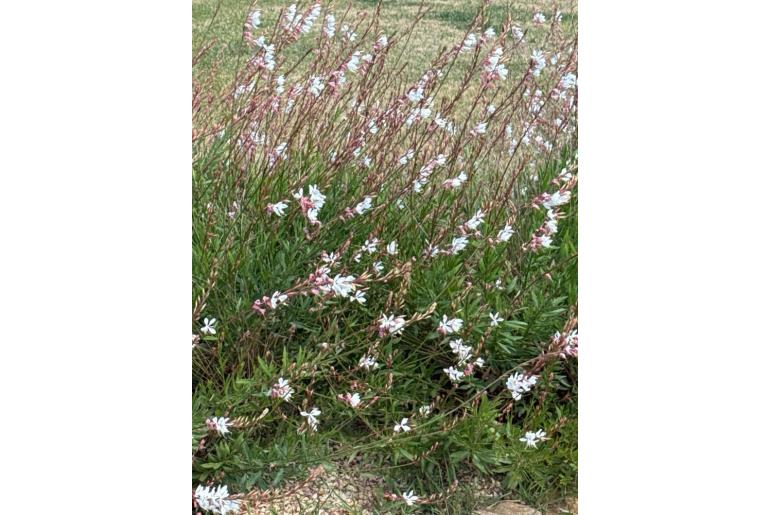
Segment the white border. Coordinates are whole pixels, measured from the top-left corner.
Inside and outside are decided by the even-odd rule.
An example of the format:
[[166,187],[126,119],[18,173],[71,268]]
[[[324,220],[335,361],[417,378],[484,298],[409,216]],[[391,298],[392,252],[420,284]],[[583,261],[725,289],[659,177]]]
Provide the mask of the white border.
[[[190,4],[141,0],[133,2],[9,2],[3,8],[0,37],[5,76],[0,83],[2,126],[3,313],[0,377],[6,421],[2,424],[4,509],[8,513],[170,513],[185,512],[190,493],[189,464],[190,149]],[[768,269],[766,194],[768,190],[766,8],[758,3],[580,1],[580,502],[582,514],[760,513],[767,508],[764,492],[769,445],[766,436]]]
[[579,506],[583,515],[767,513],[769,509],[765,494],[769,445],[766,436],[768,338],[764,329],[768,308],[767,208],[763,198],[769,187],[767,159],[767,7],[749,2],[724,3],[651,1],[635,2],[581,0],[579,12],[580,50],[580,173],[580,419]]
[[2,109],[2,188],[3,352],[0,358],[3,406],[3,513],[186,513],[190,499],[190,157],[191,47],[189,2],[133,1],[129,2],[7,2],[2,7],[0,38],[4,74],[0,82]]

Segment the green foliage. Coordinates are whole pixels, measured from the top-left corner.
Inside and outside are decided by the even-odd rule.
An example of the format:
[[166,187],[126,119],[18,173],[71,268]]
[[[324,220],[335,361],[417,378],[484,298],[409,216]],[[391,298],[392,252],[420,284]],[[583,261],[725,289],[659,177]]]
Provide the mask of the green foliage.
[[[234,491],[271,488],[319,463],[354,459],[380,468],[395,492],[409,487],[421,492],[442,492],[469,466],[482,474],[503,474],[506,486],[532,504],[557,499],[574,490],[576,474],[576,367],[565,361],[552,362],[542,373],[550,379],[522,401],[513,405],[507,418],[501,410],[511,399],[504,385],[506,373],[541,355],[554,332],[560,330],[576,295],[576,225],[568,217],[560,227],[558,248],[511,261],[506,256],[520,245],[522,240],[482,252],[465,249],[474,257],[441,256],[422,268],[415,268],[400,313],[420,312],[437,302],[436,313],[453,313],[474,328],[468,340],[484,336],[489,311],[504,313],[506,320],[486,338],[483,354],[488,364],[481,374],[454,388],[441,370],[454,362],[445,339],[435,332],[436,317],[408,327],[400,337],[384,340],[381,351],[392,363],[365,375],[369,390],[380,393],[380,399],[365,410],[354,410],[336,399],[347,390],[359,358],[366,353],[374,337],[367,330],[378,316],[388,295],[400,283],[371,286],[364,307],[332,299],[319,304],[309,297],[297,297],[279,311],[264,318],[254,314],[249,305],[261,292],[284,291],[312,270],[322,251],[336,249],[354,234],[368,234],[371,229],[363,220],[359,226],[329,223],[321,238],[306,240],[302,218],[272,220],[246,202],[241,218],[253,217],[254,225],[264,225],[263,230],[221,216],[206,253],[201,252],[205,224],[195,221],[194,288],[196,295],[207,289],[210,266],[219,258],[217,283],[208,296],[205,313],[219,316],[216,336],[204,337],[194,352],[194,428],[209,439],[194,461],[193,476],[197,483],[212,479],[228,483]],[[318,434],[296,434],[302,423],[297,408],[267,396],[278,376],[291,377],[298,401],[312,388],[314,404],[322,410],[321,425]],[[230,417],[258,417],[266,408],[270,413],[253,428],[233,430],[225,439],[205,433],[205,418],[226,413]],[[417,425],[410,434],[392,435],[392,426],[438,396],[444,396],[440,411],[425,419],[414,418]],[[569,422],[538,449],[524,449],[519,439],[525,430],[557,427],[565,417]],[[390,210],[384,226],[401,227],[414,222],[416,205],[402,211]],[[398,241],[401,255],[419,255],[425,243],[403,231]],[[531,219],[519,219],[524,236],[540,225],[542,214],[534,211]],[[355,199],[359,184],[345,176],[337,186]],[[342,201],[330,193],[327,204],[331,213],[344,207]],[[197,185],[199,209],[209,201],[203,184]],[[545,269],[552,269],[550,281],[531,281]],[[562,161],[544,171],[553,175],[564,165]],[[505,278],[502,289],[491,287],[497,278]],[[220,254],[229,239],[232,250]],[[363,393],[364,403],[373,396]],[[449,420],[458,420],[447,430]]]

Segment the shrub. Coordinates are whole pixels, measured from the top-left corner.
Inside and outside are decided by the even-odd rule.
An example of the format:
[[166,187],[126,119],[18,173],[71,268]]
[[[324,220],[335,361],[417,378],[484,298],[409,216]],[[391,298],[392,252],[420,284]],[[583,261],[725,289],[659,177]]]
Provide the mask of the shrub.
[[[463,39],[440,53],[418,80],[409,82],[402,71],[407,41],[425,12],[404,33],[384,34],[377,17],[334,12],[315,4],[305,8],[287,7],[271,29],[251,10],[244,19],[243,40],[249,49],[231,84],[223,92],[215,86],[216,68],[193,86],[193,479],[198,507],[219,513],[230,511],[253,490],[265,491],[320,464],[356,460],[363,468],[380,472],[386,482],[381,501],[392,509],[433,509],[450,497],[459,472],[470,467],[483,474],[504,474],[506,485],[531,502],[543,503],[576,488],[577,365],[576,84],[576,41],[563,33],[556,14],[519,28],[509,19],[495,29],[484,27],[482,9]],[[310,50],[296,52],[299,41]],[[417,499],[401,496],[412,489]]]

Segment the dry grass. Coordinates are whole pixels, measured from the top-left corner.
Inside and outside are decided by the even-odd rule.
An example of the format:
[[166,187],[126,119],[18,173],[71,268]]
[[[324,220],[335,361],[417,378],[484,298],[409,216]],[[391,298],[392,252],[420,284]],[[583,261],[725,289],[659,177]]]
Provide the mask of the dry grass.
[[[381,30],[389,34],[404,31],[414,20],[423,4],[430,8],[407,44],[405,73],[409,79],[416,79],[443,47],[459,43],[475,16],[482,1],[454,0],[383,0],[381,4]],[[213,50],[200,67],[196,67],[194,74],[206,73],[209,63],[220,61],[218,82],[224,84],[236,67],[239,54],[246,50],[241,41],[243,22],[251,4],[251,0],[192,0],[193,28],[193,50],[214,40]],[[523,24],[537,12],[549,14],[559,10],[563,13],[564,28],[567,33],[577,32],[577,3],[573,0],[558,0],[508,1],[492,0],[487,3],[484,27],[491,26],[499,30],[506,15],[510,14],[515,22]],[[295,0],[260,0],[255,4],[263,13],[263,26],[270,26],[284,8]],[[350,4],[350,13],[364,12],[370,14],[376,9],[378,0],[355,0],[351,2],[321,2],[326,7],[331,5],[336,13],[342,13]],[[298,54],[310,47],[308,41],[304,47],[301,42],[292,50]],[[296,1],[299,6],[310,5],[310,1]]]

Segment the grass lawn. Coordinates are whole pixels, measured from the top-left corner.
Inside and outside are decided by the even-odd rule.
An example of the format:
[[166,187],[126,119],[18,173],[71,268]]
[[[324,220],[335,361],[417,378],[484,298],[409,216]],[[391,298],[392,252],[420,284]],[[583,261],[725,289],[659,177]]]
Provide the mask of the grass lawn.
[[[381,29],[389,34],[405,30],[414,20],[422,4],[430,9],[407,44],[409,58],[405,70],[408,79],[416,79],[443,47],[452,45],[460,41],[473,20],[481,3],[477,1],[457,0],[432,0],[423,2],[416,0],[382,0],[381,5]],[[238,55],[246,49],[241,40],[241,30],[243,22],[251,4],[248,0],[193,0],[192,7],[193,31],[193,50],[215,40],[213,51],[193,74],[205,72],[213,60],[221,60],[223,68],[218,79],[224,82],[229,77],[226,72],[234,72]],[[545,0],[524,2],[492,0],[487,8],[484,26],[491,26],[499,30],[506,14],[510,14],[515,23],[522,24],[531,19],[536,12],[552,13],[554,6],[561,11],[565,29],[569,34],[577,31],[577,4],[573,1],[558,0],[554,2]],[[259,0],[256,5],[263,13],[263,24],[269,26],[291,2],[283,0]],[[355,0],[350,3],[351,12],[374,13],[378,2],[374,0]],[[307,41],[305,46],[298,44],[292,49],[298,54],[308,48],[311,42]],[[343,2],[334,2],[335,12],[342,12],[347,4]],[[311,2],[297,4],[303,7]]]

